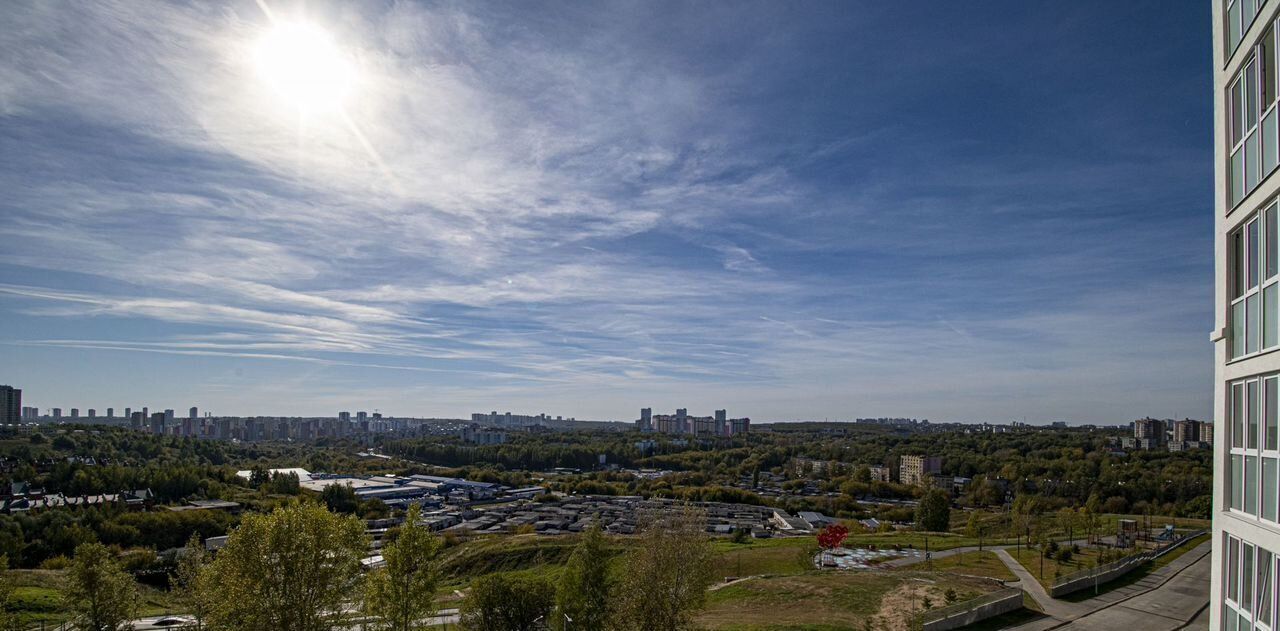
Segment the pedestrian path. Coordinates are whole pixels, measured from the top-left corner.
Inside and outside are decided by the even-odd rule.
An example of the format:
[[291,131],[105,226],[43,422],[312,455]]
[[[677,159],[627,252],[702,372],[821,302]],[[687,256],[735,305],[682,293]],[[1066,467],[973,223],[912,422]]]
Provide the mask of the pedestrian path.
[[[1113,588],[1092,598],[1074,603],[1050,598],[1029,573],[1005,552],[1000,558],[1021,578],[1025,573],[1024,588],[1044,610],[1047,616],[1016,627],[1016,631],[1045,631],[1051,629],[1069,629],[1075,631],[1127,629],[1153,629],[1168,630],[1197,628],[1192,625],[1205,615],[1205,606],[1208,601],[1208,582],[1210,543],[1204,542],[1163,567],[1155,570],[1133,583]],[[1041,595],[1055,605],[1053,609],[1044,606]]]
[[1088,606],[1052,598],[1034,576],[1019,563],[1004,549],[995,549],[996,554],[1005,565],[1019,579],[1022,589],[1032,597],[1046,615],[1061,621],[1075,618],[1092,610]]

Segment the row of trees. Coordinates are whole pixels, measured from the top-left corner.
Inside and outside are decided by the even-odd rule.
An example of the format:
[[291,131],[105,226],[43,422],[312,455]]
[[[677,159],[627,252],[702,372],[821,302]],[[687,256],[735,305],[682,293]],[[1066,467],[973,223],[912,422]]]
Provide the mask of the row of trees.
[[[231,534],[225,547],[211,559],[194,533],[179,557],[172,583],[179,600],[198,626],[229,631],[321,631],[359,623],[378,631],[409,631],[427,628],[433,623],[442,541],[418,521],[418,508],[411,508],[403,525],[392,532],[382,549],[383,566],[365,573],[360,562],[368,547],[363,524],[357,517],[335,513],[315,502],[298,501],[269,513],[247,515]],[[704,515],[691,508],[680,512],[649,515],[640,541],[619,559],[597,527],[583,535],[556,582],[529,573],[493,573],[474,580],[460,610],[463,628],[518,631],[538,628],[611,629],[674,631],[689,628],[711,582],[711,547],[703,531]],[[92,541],[78,546],[69,573],[69,597],[85,630],[122,631],[137,614],[137,586],[108,547]]]

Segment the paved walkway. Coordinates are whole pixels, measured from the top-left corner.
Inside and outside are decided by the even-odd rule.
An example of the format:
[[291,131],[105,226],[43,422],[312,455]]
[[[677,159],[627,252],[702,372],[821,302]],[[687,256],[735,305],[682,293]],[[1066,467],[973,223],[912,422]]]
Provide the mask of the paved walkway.
[[1006,553],[1000,557],[1023,581],[1023,587],[1044,609],[1047,616],[1013,628],[1019,631],[1041,631],[1051,629],[1069,629],[1075,631],[1134,629],[1165,631],[1206,628],[1207,624],[1207,604],[1209,600],[1210,543],[1206,542],[1188,551],[1165,567],[1159,568],[1131,584],[1111,589],[1093,598],[1074,603],[1061,600],[1048,599],[1055,606],[1051,610],[1040,598],[1049,596],[1024,568],[1019,572],[1013,567],[1021,567]]
[[1060,621],[1070,620],[1085,614],[1091,610],[1088,606],[1052,598],[1034,576],[1019,563],[1004,549],[995,549],[996,555],[1020,581],[1022,589],[1035,600],[1045,614]]

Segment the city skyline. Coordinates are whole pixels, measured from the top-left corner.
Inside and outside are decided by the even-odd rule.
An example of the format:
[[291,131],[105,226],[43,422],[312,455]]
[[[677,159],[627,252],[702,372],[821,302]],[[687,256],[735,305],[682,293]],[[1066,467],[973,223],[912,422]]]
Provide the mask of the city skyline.
[[1117,423],[1147,416],[1212,420],[1210,209],[1212,205],[1210,11],[1193,3],[947,6],[886,9],[870,3],[721,7],[689,5],[540,6],[306,5],[358,72],[340,115],[283,108],[252,67],[253,47],[268,23],[255,2],[224,8],[134,3],[13,7],[0,33],[0,182],[10,194],[0,202],[0,381],[24,390],[24,405],[101,410],[146,402],[232,414],[315,415],[362,409],[447,417],[493,408],[626,420],[640,408],[728,409],[753,419],[912,416],[939,420]]

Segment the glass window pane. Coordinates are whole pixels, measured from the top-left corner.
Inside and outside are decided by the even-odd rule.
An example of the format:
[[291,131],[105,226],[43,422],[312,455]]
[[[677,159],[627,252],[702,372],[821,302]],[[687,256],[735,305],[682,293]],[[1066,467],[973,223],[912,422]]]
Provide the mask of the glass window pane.
[[1273,109],[1263,119],[1261,128],[1262,140],[1262,157],[1261,161],[1262,175],[1264,179],[1277,165],[1278,143],[1277,132],[1277,110]]
[[1244,74],[1245,79],[1244,84],[1244,118],[1243,125],[1246,133],[1256,125],[1259,112],[1257,100],[1257,63],[1255,59],[1247,65]]
[[1235,82],[1230,89],[1229,96],[1230,101],[1229,105],[1231,118],[1231,149],[1240,143],[1243,139],[1245,131],[1244,122],[1244,109],[1245,105],[1244,96],[1244,81],[1242,77]]
[[1227,598],[1235,602],[1239,602],[1239,540],[1230,536],[1229,541],[1227,559],[1227,573],[1228,587]]
[[1260,176],[1259,133],[1255,131],[1248,136],[1245,142],[1245,192],[1247,193],[1253,190],[1257,185],[1260,180]]
[[1232,351],[1232,357],[1239,357],[1245,354],[1245,331],[1244,302],[1242,301],[1232,306],[1232,323],[1231,327]]
[[1251,289],[1258,285],[1259,275],[1260,229],[1259,222],[1255,219],[1247,224],[1246,235],[1246,277],[1247,287]]
[[1224,604],[1223,613],[1224,627],[1226,631],[1239,631],[1238,621],[1238,617],[1235,611]]
[[1243,510],[1243,491],[1244,487],[1243,478],[1243,456],[1239,455],[1231,455],[1231,501],[1230,508],[1238,510]]
[[1244,543],[1241,548],[1241,591],[1239,605],[1241,610],[1247,612],[1252,611],[1253,595],[1254,551],[1254,547],[1252,544]]
[[1261,99],[1259,109],[1264,112],[1274,99],[1273,82],[1274,65],[1272,65],[1272,34],[1269,29],[1257,43],[1257,58],[1261,60],[1259,68],[1259,82]]
[[1262,470],[1262,509],[1261,516],[1270,521],[1275,522],[1277,518],[1276,510],[1277,506],[1277,484],[1276,480],[1277,468],[1277,461],[1273,458],[1264,458]]
[[1261,169],[1261,160],[1258,154],[1258,132],[1252,132],[1244,142],[1244,192],[1247,193],[1257,187],[1260,180],[1260,175],[1257,171]]
[[1245,291],[1244,240],[1244,230],[1236,230],[1232,235],[1230,240],[1232,263],[1232,268],[1230,271],[1233,290],[1231,298],[1237,298],[1243,295]]
[[1260,296],[1255,293],[1245,299],[1246,309],[1246,353],[1253,353],[1259,351],[1259,336],[1260,328],[1259,316]]
[[[1265,264],[1264,275],[1268,279],[1276,275],[1280,268],[1277,262],[1280,241],[1277,237],[1277,208],[1274,204],[1265,210],[1264,217]],[[1272,120],[1276,115],[1274,111],[1271,116]]]
[[1277,441],[1277,428],[1280,421],[1277,417],[1277,405],[1280,400],[1277,390],[1278,382],[1276,377],[1265,379],[1263,412],[1264,422],[1264,449],[1275,450],[1280,446]]
[[1244,487],[1244,504],[1243,511],[1251,515],[1258,515],[1258,510],[1257,498],[1258,496],[1258,456],[1245,456]]
[[1270,626],[1272,614],[1271,609],[1272,574],[1273,568],[1272,555],[1267,551],[1260,548],[1258,552],[1258,559],[1256,571],[1256,588],[1257,594],[1256,621]]
[[1258,446],[1260,411],[1258,380],[1251,380],[1246,383],[1246,397],[1245,406],[1247,422],[1246,435],[1246,448],[1255,450]]
[[1237,204],[1244,198],[1244,169],[1243,162],[1244,152],[1241,148],[1233,155],[1231,160],[1232,178],[1232,207]]
[[1264,348],[1269,348],[1277,345],[1277,311],[1280,307],[1280,301],[1278,297],[1280,293],[1276,284],[1272,284],[1263,290],[1263,308],[1264,314],[1262,320],[1262,335]]
[[1237,0],[1228,10],[1228,14],[1227,18],[1228,24],[1228,54],[1232,52],[1240,42],[1242,29],[1240,22],[1241,19],[1240,0]]
[[1232,407],[1231,416],[1232,420],[1231,445],[1234,449],[1243,447],[1243,420],[1245,415],[1244,406],[1244,389],[1243,384],[1234,384],[1232,387]]

